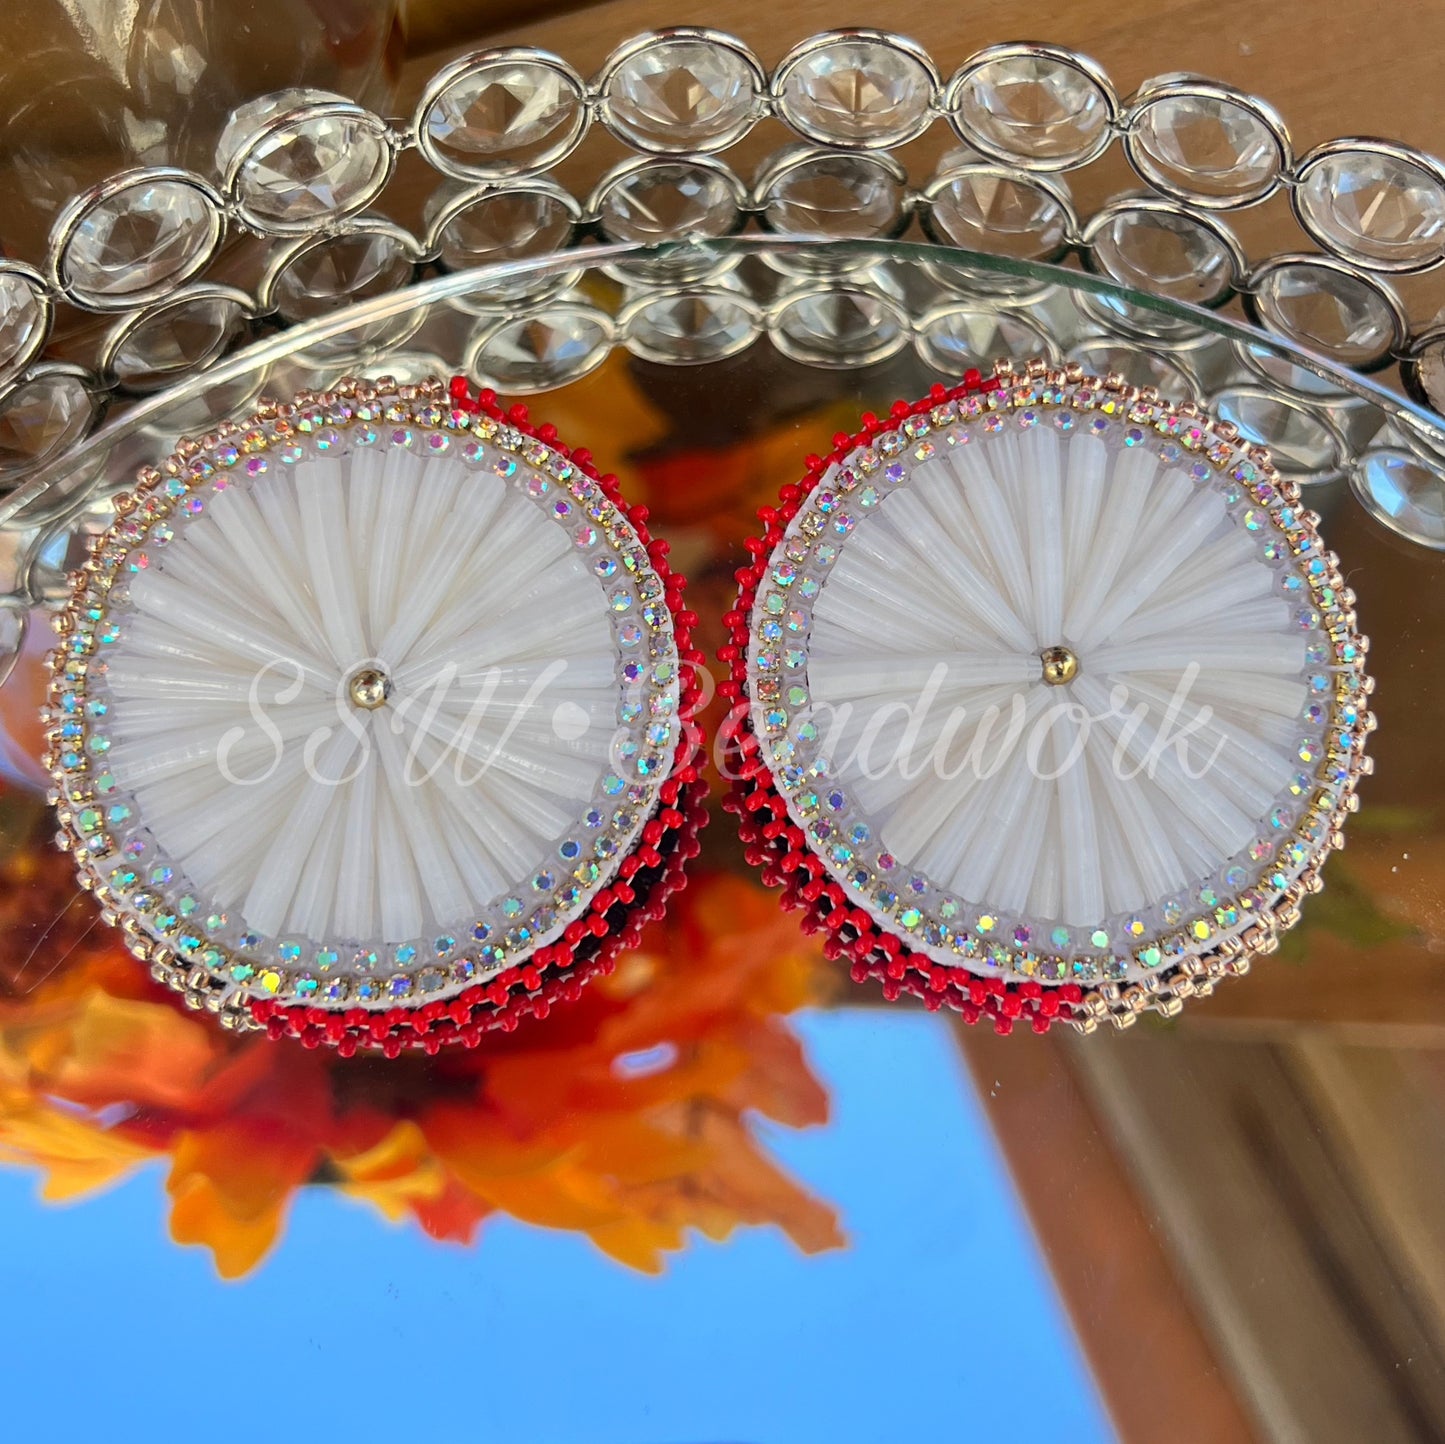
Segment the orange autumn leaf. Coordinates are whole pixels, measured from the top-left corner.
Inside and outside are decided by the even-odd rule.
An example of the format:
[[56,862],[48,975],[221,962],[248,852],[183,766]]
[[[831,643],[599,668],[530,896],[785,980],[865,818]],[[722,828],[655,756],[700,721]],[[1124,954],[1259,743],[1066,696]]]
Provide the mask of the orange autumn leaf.
[[371,1203],[390,1221],[395,1223],[425,1207],[438,1204],[447,1192],[449,1181],[446,1170],[431,1153],[424,1135],[412,1120],[397,1122],[376,1145],[349,1157],[330,1155],[339,1177],[336,1187],[342,1192]]
[[685,1242],[683,1231],[678,1226],[663,1224],[634,1213],[613,1223],[588,1230],[588,1236],[597,1247],[620,1263],[642,1272],[660,1273],[664,1266],[666,1255],[681,1249]]
[[315,1143],[275,1119],[240,1116],[204,1132],[184,1132],[174,1141],[172,1169],[166,1185],[173,1199],[170,1231],[178,1243],[206,1243],[214,1252],[218,1269],[225,1278],[248,1273],[275,1243],[293,1192],[308,1180],[316,1163]]
[[829,1097],[820,1082],[808,1070],[802,1046],[796,1036],[773,1019],[763,1018],[752,1021],[741,1044],[748,1066],[733,1088],[722,1094],[741,1108],[748,1107],[777,1122],[797,1129],[827,1122]]
[[458,1176],[480,1180],[532,1175],[563,1166],[568,1150],[568,1139],[546,1131],[524,1133],[507,1128],[497,1112],[461,1103],[442,1104],[428,1110],[419,1122],[431,1151],[446,1161]]
[[635,1118],[616,1118],[599,1122],[578,1145],[578,1161],[590,1170],[606,1175],[619,1190],[688,1178],[711,1163],[711,1150],[699,1140],[674,1134]]
[[279,1199],[274,1207],[258,1215],[238,1219],[227,1209],[218,1189],[205,1178],[197,1177],[180,1190],[175,1190],[170,1222],[170,1233],[175,1243],[200,1245],[210,1249],[219,1275],[227,1279],[238,1279],[253,1271],[274,1247],[284,1227],[284,1215],[289,1196]]
[[[813,1253],[844,1246],[846,1242],[832,1208],[806,1195],[758,1149],[738,1146],[746,1126],[741,1118],[729,1110],[703,1108],[688,1119],[688,1127],[710,1147],[713,1166],[692,1176],[686,1203],[687,1220],[713,1240],[725,1239],[738,1227],[776,1223],[804,1252]],[[680,1200],[675,1192],[658,1191],[651,1201],[660,1216],[677,1220]],[[647,1207],[647,1200],[639,1197],[635,1203]]]
[[112,1131],[98,1127],[91,1117],[67,1112],[8,1083],[0,1086],[0,1163],[38,1169],[42,1175],[41,1196],[51,1202],[69,1201],[113,1185],[153,1156],[148,1148]]
[[409,1205],[411,1214],[428,1236],[437,1241],[469,1246],[475,1241],[480,1224],[490,1211],[479,1207],[476,1198],[456,1179],[446,1176],[441,1194],[435,1199],[412,1200]]
[[132,1103],[163,1107],[183,1107],[204,1088],[214,1062],[214,1049],[202,1020],[158,1009],[150,1001],[114,997],[96,988],[78,999],[70,1027],[49,1033],[50,1056],[37,1055],[34,1062],[50,1077],[61,1093],[80,1102],[99,1104],[122,1095]]
[[467,1172],[466,1163],[452,1160],[459,1179],[493,1207],[527,1223],[547,1228],[585,1231],[624,1217],[624,1209],[614,1196],[608,1180],[573,1164],[561,1163],[542,1173],[478,1177]]
[[[762,1114],[799,1125],[823,1120],[827,1101],[782,1015],[817,999],[824,978],[815,951],[753,886],[727,874],[701,874],[611,977],[597,980],[576,1003],[479,1049],[428,1059],[350,1059],[223,1032],[156,987],[76,891],[64,857],[30,845],[0,861],[0,1161],[39,1169],[47,1198],[70,1198],[108,1185],[149,1160],[167,1157],[172,1237],[210,1250],[222,1275],[236,1278],[256,1267],[282,1236],[291,1199],[304,1185],[335,1188],[393,1222],[413,1220],[430,1238],[468,1244],[484,1219],[499,1211],[538,1226],[579,1231],[628,1267],[655,1270],[694,1233],[723,1238],[736,1227],[775,1223],[806,1248],[840,1241],[831,1211],[767,1163],[748,1118]],[[37,836],[48,824],[36,808]]]

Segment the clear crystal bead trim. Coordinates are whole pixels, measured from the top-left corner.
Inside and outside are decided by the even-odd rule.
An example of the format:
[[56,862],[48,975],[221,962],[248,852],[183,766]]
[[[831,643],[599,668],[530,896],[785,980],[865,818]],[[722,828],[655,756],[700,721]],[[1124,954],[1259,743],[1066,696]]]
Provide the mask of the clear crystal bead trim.
[[452,270],[549,254],[563,248],[570,240],[581,212],[574,199],[557,185],[538,179],[498,189],[487,185],[464,187],[453,193],[438,191],[429,205],[427,250],[436,254],[439,263]]
[[95,406],[83,372],[63,363],[48,363],[0,396],[0,477],[21,473],[58,456],[83,435],[92,421]]
[[528,394],[576,380],[603,364],[615,339],[615,324],[611,315],[581,303],[562,303],[545,307],[528,316],[505,321],[482,333],[467,357],[467,371],[487,384],[515,394]]
[[1118,104],[1106,76],[1082,57],[1050,47],[1006,44],[981,52],[952,79],[945,104],[959,137],[990,156],[1034,169],[1053,170],[1084,164],[1107,147]]
[[275,252],[258,291],[258,307],[264,312],[277,311],[284,320],[295,322],[310,319],[357,300],[395,290],[412,274],[419,252],[408,232],[380,219],[361,218],[350,223],[336,233],[304,237]]
[[669,296],[640,296],[619,315],[618,322],[625,346],[635,355],[661,364],[684,365],[718,362],[745,349],[761,335],[763,323],[760,310],[746,295],[721,285],[690,287]]
[[235,110],[218,144],[218,157],[224,169],[226,189],[244,219],[260,230],[280,234],[310,231],[321,220],[332,222],[362,209],[387,185],[395,159],[388,130],[379,118],[345,98],[321,91],[300,88],[274,93]]
[[1403,345],[1406,323],[1398,302],[1383,284],[1323,256],[1289,256],[1276,259],[1249,278],[1246,301],[1251,311],[1267,328],[1309,347],[1322,350],[1352,366],[1367,369],[1388,363],[1391,353]]
[[939,79],[930,59],[917,46],[901,37],[877,31],[853,31],[842,35],[817,37],[792,51],[777,67],[771,91],[781,118],[807,139],[830,145],[882,148],[907,142],[923,132],[929,123]]
[[777,348],[792,359],[811,365],[844,368],[878,363],[902,349],[910,340],[909,321],[901,298],[848,282],[821,282],[789,294],[769,315],[769,331]]
[[180,375],[201,368],[223,353],[244,329],[251,300],[243,291],[201,282],[124,319],[108,337],[98,362],[101,371],[117,385],[133,391],[151,391]]
[[651,244],[682,236],[701,239],[724,236],[737,230],[742,222],[742,208],[746,198],[741,182],[723,164],[700,157],[687,160],[641,158],[623,163],[605,176],[592,196],[588,209],[596,216],[599,229],[608,240]]
[[1445,170],[1428,157],[1383,142],[1339,140],[1312,151],[1301,163],[1291,201],[1302,226],[1319,244],[1367,268],[1392,271],[1425,270],[1445,259]]
[[213,257],[223,232],[218,195],[204,178],[173,168],[149,168],[122,173],[76,201],[57,218],[51,237],[57,284],[69,299],[98,310],[128,309],[158,299],[196,275]]
[[1164,202],[1145,200],[1116,202],[1100,212],[1085,231],[1091,263],[1097,270],[1124,285],[1172,299],[1207,306],[1218,306],[1232,294],[1242,279],[1245,261],[1229,233],[1206,216],[1183,213]]
[[15,262],[0,261],[0,383],[20,372],[43,349],[49,333],[52,308],[43,277],[31,268]]
[[891,156],[875,154],[840,154],[812,146],[784,152],[761,174],[756,184],[753,202],[763,224],[773,231],[831,239],[887,237],[898,234],[907,222],[906,174]]
[[[50,354],[85,368],[88,392],[143,391],[178,373],[180,355],[210,366],[249,328],[221,322],[219,304],[190,307],[219,344],[192,333],[161,368],[130,352],[117,367],[117,336],[132,317],[198,285],[248,280],[244,314],[289,326],[416,279],[420,267],[455,271],[504,261],[518,266],[456,303],[475,318],[503,303],[562,295],[586,267],[526,273],[519,263],[599,238],[649,245],[712,239],[750,228],[825,239],[905,238],[914,227],[931,240],[1025,263],[1071,259],[1166,298],[1203,299],[1348,368],[1379,370],[1398,357],[1403,388],[1431,407],[1445,386],[1425,384],[1436,320],[1424,291],[1406,287],[1413,315],[1390,277],[1445,265],[1445,171],[1437,160],[1394,142],[1344,137],[1297,157],[1285,121],[1263,98],[1183,72],[1154,76],[1122,100],[1098,63],[1060,45],[993,44],[964,59],[946,82],[933,58],[907,37],[876,30],[836,29],[794,44],[769,73],[735,36],[696,26],[652,31],[618,45],[589,79],[561,57],[527,45],[477,50],[446,63],[429,79],[411,116],[389,121],[337,93],[292,86],[239,104],[219,139],[213,168],[124,172],[64,208],[40,256],[0,261],[0,401],[42,366],[57,304],[125,314],[113,327]],[[1065,175],[1102,157],[1116,144],[1147,188],[1151,220],[1101,222],[1136,195],[1115,195],[1080,215]],[[1319,257],[1247,252],[1231,216],[1283,191]],[[736,263],[677,246],[664,255],[618,261],[608,274],[630,286],[694,283]],[[1145,341],[1180,343],[1190,323],[1118,295],[1087,300],[1093,323]],[[416,236],[389,218],[396,158],[411,150],[437,174]],[[761,120],[776,135],[784,126],[833,155],[801,160],[794,142],[748,164],[747,182],[717,154],[744,140]],[[558,168],[583,142],[596,118],[632,153],[599,178]],[[965,142],[926,171],[891,150],[941,123]],[[1046,280],[981,266],[974,289],[1036,300]],[[249,232],[294,239],[270,253],[256,282],[231,259]],[[801,278],[849,268],[799,251],[769,260],[779,273]],[[400,324],[357,328],[352,354],[400,336]],[[303,264],[311,243],[357,233],[390,239],[343,243]],[[810,323],[768,330],[808,354]],[[1275,370],[1310,390],[1309,369],[1281,361]],[[633,165],[654,157],[684,168],[649,172]],[[1201,262],[1197,282],[1179,269],[1191,257]],[[951,262],[929,273],[947,290]],[[282,285],[279,270],[294,260],[299,274]],[[496,199],[478,186],[517,192]]]
[[760,113],[759,99],[765,90],[765,73],[751,52],[731,37],[716,31],[676,29],[640,38],[612,54],[598,82],[603,123],[622,139],[646,152],[708,152],[729,146],[750,130]]
[[1024,260],[1056,260],[1077,228],[1067,188],[1061,179],[1017,175],[998,165],[967,163],[950,168],[935,177],[924,192],[928,205],[924,218],[925,230],[939,242],[975,249],[992,249],[997,253]]
[[1125,154],[1139,175],[1166,196],[1209,209],[1233,209],[1262,201],[1278,187],[1291,160],[1286,127],[1270,107],[1246,93],[1192,77],[1165,77],[1150,82],[1134,97],[1124,141]]
[[1388,515],[1398,533],[1419,544],[1438,551],[1445,551],[1445,486],[1439,474],[1409,452],[1401,449],[1374,451],[1362,458],[1351,474],[1351,484],[1363,503],[1374,513]]
[[467,179],[499,179],[542,171],[569,152],[585,132],[589,121],[584,83],[563,59],[542,51],[518,48],[463,57],[438,73],[422,97],[415,117],[417,144],[431,164],[446,175]]

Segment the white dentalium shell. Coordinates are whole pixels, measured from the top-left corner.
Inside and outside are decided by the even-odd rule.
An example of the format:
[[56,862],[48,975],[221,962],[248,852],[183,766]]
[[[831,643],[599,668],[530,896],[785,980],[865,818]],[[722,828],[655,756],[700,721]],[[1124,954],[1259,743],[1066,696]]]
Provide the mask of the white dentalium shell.
[[[677,657],[659,580],[626,520],[556,453],[532,444],[528,460],[462,436],[402,430],[330,433],[288,465],[275,451],[194,492],[171,522],[152,528],[137,544],[98,635],[103,666],[91,668],[89,751],[108,767],[103,804],[118,847],[136,858],[143,926],[202,961],[210,943],[241,959],[237,978],[289,964],[288,988],[317,1003],[376,995],[350,986],[328,991],[327,976],[442,966],[434,993],[521,961],[558,933],[614,875],[654,807],[676,741]],[[355,704],[348,683],[361,668],[381,670],[392,690],[374,711]]]
[[[1242,920],[1233,900],[1258,881],[1322,784],[1314,777],[1336,685],[1334,660],[1300,560],[1291,555],[1274,517],[1226,474],[1148,431],[1063,411],[960,424],[888,457],[858,449],[824,477],[773,555],[755,606],[747,675],[755,722],[793,816],[857,904],[915,949],[939,961],[987,972],[1004,956],[1034,977],[1040,951],[1084,961],[1036,974],[1045,980],[1143,975],[1161,954],[1134,955],[1172,932],[1200,947]],[[1060,646],[1077,657],[1078,673],[1067,685],[1047,685],[1040,654]]]

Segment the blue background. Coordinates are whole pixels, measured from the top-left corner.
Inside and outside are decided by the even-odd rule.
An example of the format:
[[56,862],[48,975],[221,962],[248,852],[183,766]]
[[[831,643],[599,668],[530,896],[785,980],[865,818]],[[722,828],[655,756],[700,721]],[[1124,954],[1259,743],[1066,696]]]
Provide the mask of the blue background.
[[279,1249],[245,1282],[219,1282],[207,1254],[168,1241],[161,1172],[150,1168],[102,1197],[57,1210],[37,1203],[33,1176],[0,1169],[0,1362],[6,1437],[245,1440],[453,1438],[525,1444],[925,1444],[973,1440],[1103,1441],[1113,1437],[946,1025],[927,1015],[871,1010],[807,1015],[794,1020],[833,1099],[833,1122],[808,1133],[766,1126],[766,1141],[781,1165],[840,1210],[850,1248],[807,1259],[774,1229],[743,1231],[722,1247],[698,1240],[656,1279],[619,1268],[583,1239],[504,1221],[486,1224],[474,1251],[433,1244],[412,1227],[389,1227],[366,1207],[319,1188],[302,1191]]

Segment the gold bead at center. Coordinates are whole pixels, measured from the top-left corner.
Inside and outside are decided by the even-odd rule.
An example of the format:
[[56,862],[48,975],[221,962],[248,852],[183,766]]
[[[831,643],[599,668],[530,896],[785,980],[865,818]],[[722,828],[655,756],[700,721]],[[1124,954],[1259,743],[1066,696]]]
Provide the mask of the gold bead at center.
[[387,674],[379,669],[367,667],[359,669],[350,678],[348,684],[348,695],[353,705],[364,710],[376,710],[383,706],[391,695],[392,683]]
[[1054,646],[1046,649],[1040,654],[1043,681],[1050,686],[1061,686],[1069,683],[1078,675],[1079,663],[1076,655],[1066,646]]

